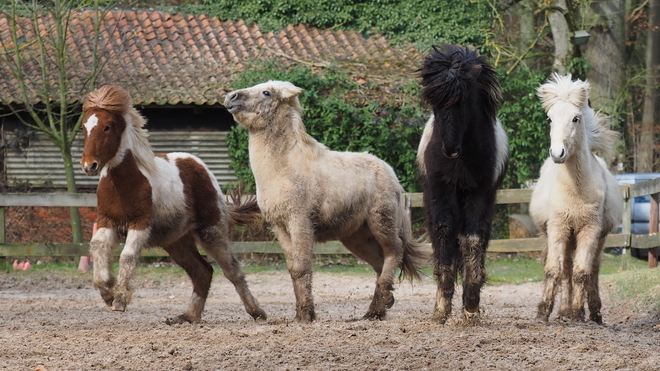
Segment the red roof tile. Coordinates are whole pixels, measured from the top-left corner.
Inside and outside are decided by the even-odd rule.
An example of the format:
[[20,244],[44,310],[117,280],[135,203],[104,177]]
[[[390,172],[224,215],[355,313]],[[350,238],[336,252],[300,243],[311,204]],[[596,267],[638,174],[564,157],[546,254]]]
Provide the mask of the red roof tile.
[[[322,66],[334,60],[363,65],[360,75],[378,74],[382,77],[396,74],[409,79],[420,62],[420,55],[412,47],[405,49],[390,46],[382,36],[376,35],[366,38],[354,31],[321,30],[302,25],[286,27],[279,32],[263,34],[257,24],[246,25],[242,20],[223,22],[214,17],[171,14],[153,10],[114,10],[106,14],[101,26],[102,35],[101,39],[102,55],[108,61],[99,77],[97,85],[118,84],[131,91],[135,104],[213,104],[221,102],[237,72],[245,70],[254,59],[274,58]],[[75,14],[67,39],[70,63],[67,67],[73,85],[78,86],[83,83],[92,53],[92,42],[94,12],[87,10]],[[18,82],[5,65],[0,65],[0,97],[9,102],[17,102]],[[7,16],[2,14],[0,18],[0,51],[12,49]],[[41,84],[41,70],[34,61],[26,61],[29,83]],[[33,24],[25,18],[19,33],[27,42],[36,38]],[[46,17],[40,20],[40,34],[44,35],[52,32],[53,18]],[[36,94],[30,98],[36,103],[41,100]],[[389,65],[397,69],[387,71]],[[36,42],[27,46],[36,48]],[[70,96],[71,101],[81,97]]]

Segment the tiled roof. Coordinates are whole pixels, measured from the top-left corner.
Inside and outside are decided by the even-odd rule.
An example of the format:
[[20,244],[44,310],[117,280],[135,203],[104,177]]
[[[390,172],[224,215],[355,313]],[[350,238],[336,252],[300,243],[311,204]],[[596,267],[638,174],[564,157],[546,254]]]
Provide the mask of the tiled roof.
[[[421,60],[418,53],[412,48],[391,47],[382,36],[374,35],[366,38],[356,31],[322,30],[303,25],[289,26],[276,33],[262,33],[257,24],[246,24],[242,21],[221,21],[214,17],[172,14],[154,10],[114,10],[107,13],[101,25],[101,51],[107,62],[96,85],[118,84],[130,91],[136,104],[213,104],[221,102],[229,88],[229,83],[236,73],[248,68],[254,59],[276,58],[310,65],[323,66],[337,60],[368,80],[370,76],[387,76],[398,75],[410,79]],[[71,23],[67,40],[71,59],[67,69],[73,85],[82,85],[91,58],[94,12],[86,9],[76,14]],[[7,101],[17,101],[17,81],[4,66],[0,65],[0,96]],[[22,47],[37,48],[35,31],[29,20],[24,19],[23,28],[20,32]],[[12,48],[6,15],[0,15],[0,53]],[[41,70],[34,61],[26,61],[28,83],[41,84]],[[39,21],[41,35],[47,35],[52,32],[53,19],[46,15]],[[32,101],[41,101],[39,97],[32,95]],[[69,100],[81,98],[73,96]]]

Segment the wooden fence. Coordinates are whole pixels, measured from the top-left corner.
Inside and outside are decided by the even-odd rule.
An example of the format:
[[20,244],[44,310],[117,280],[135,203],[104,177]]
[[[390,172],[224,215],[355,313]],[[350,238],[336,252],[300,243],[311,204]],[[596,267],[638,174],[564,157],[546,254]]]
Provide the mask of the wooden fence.
[[[658,249],[660,245],[660,234],[658,234],[658,203],[660,199],[660,178],[632,185],[620,185],[625,204],[621,233],[608,235],[605,247],[619,247],[649,249],[649,267],[657,267]],[[13,256],[80,256],[88,254],[88,244],[20,243],[5,243],[5,207],[17,206],[68,207],[72,206],[83,207],[96,207],[96,194],[67,194],[63,193],[35,194],[26,194],[6,193],[0,195],[0,257]],[[649,235],[639,235],[631,234],[631,199],[645,195],[651,195],[650,220]],[[493,252],[526,252],[541,251],[545,242],[543,238],[519,238],[517,239],[499,239],[491,240],[488,251]],[[278,242],[232,242],[232,250],[236,253],[282,253]],[[529,203],[532,189],[506,189],[498,191],[497,204],[508,204]],[[325,242],[314,245],[314,254],[339,254],[350,253],[338,241]],[[404,195],[404,201],[408,209],[422,206],[422,193],[409,193]],[[159,248],[143,249],[142,256],[167,256],[166,252]],[[117,245],[114,252],[118,256],[122,245]]]

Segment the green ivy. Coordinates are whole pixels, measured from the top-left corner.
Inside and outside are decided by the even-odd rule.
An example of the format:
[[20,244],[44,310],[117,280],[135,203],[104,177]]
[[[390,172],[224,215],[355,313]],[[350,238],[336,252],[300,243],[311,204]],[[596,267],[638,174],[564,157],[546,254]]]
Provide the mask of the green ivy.
[[436,1],[422,0],[297,0],[282,1],[278,0],[205,0],[202,6],[187,6],[187,10],[216,16],[220,19],[244,20],[249,23],[257,22],[263,31],[275,31],[289,24],[297,25],[301,23],[324,29],[337,28],[356,30],[366,35],[375,32],[382,34],[392,41],[403,43],[412,43],[421,50],[426,50],[433,44],[448,42],[482,47],[485,42],[484,30],[489,29],[491,22],[491,8],[487,0],[440,0]]
[[507,132],[510,152],[509,169],[503,187],[508,188],[518,188],[527,181],[538,178],[541,165],[548,155],[549,141],[549,127],[544,110],[539,99],[536,94],[536,90],[544,81],[545,77],[542,73],[522,68],[518,68],[508,75],[501,71],[501,83],[504,102],[499,112],[499,116]]

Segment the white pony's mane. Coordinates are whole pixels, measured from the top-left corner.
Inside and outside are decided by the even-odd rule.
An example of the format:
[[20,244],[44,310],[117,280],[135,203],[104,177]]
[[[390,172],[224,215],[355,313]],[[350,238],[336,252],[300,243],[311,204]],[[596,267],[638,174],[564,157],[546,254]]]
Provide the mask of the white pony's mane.
[[148,138],[149,136],[148,131],[144,127],[146,123],[146,119],[132,106],[125,114],[125,118],[127,122],[127,126],[121,142],[128,140],[127,149],[131,149],[132,152],[138,164],[150,173],[154,174],[157,173],[157,167],[154,155]]
[[541,100],[544,109],[547,113],[554,105],[561,103],[568,103],[583,111],[584,115],[583,121],[585,126],[585,131],[591,152],[600,151],[609,155],[613,152],[615,143],[619,134],[615,131],[609,129],[611,121],[609,117],[599,112],[594,111],[588,104],[590,85],[588,81],[577,80],[573,81],[570,73],[564,76],[557,73],[553,73],[550,79],[538,89],[538,95]]

